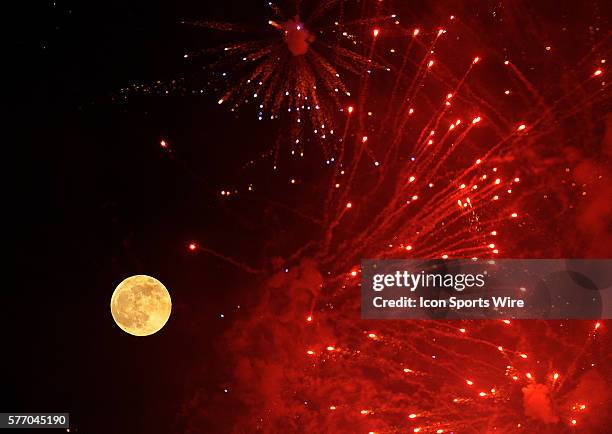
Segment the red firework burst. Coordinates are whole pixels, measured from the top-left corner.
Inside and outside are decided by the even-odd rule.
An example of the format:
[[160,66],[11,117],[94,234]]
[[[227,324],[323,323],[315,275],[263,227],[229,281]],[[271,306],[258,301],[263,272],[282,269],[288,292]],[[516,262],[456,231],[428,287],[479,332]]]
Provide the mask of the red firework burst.
[[[559,71],[559,83],[572,74],[573,91],[556,88],[540,92],[509,57],[488,47],[486,56],[462,47],[480,45],[455,41],[470,38],[454,15],[442,26],[425,31],[423,26],[404,28],[394,14],[396,28],[371,28],[373,40],[368,59],[374,58],[380,43],[391,68],[377,74],[363,73],[352,101],[346,101],[344,112],[333,114],[341,128],[324,162],[325,194],[297,212],[318,225],[320,237],[302,246],[257,287],[258,300],[245,318],[237,322],[225,338],[232,363],[226,386],[242,414],[221,428],[234,432],[444,433],[517,432],[566,432],[584,425],[586,432],[596,432],[609,419],[600,411],[609,397],[601,365],[609,362],[609,355],[597,354],[597,348],[609,341],[601,322],[419,321],[362,322],[359,317],[359,261],[363,258],[428,258],[483,257],[518,254],[501,244],[513,245],[513,238],[533,227],[532,217],[522,210],[543,196],[555,196],[559,184],[537,176],[543,170],[558,170],[566,160],[548,158],[546,145],[564,135],[560,129],[609,101],[602,70],[590,67],[603,55],[596,50],[569,72]],[[195,399],[192,427],[205,423],[216,427],[214,414],[231,399],[224,395],[202,402]],[[307,36],[296,21],[286,21],[296,32],[277,43],[286,49],[292,43],[297,51],[309,50]],[[509,94],[520,98],[510,106],[498,101]],[[320,215],[312,216],[312,210],[320,208]],[[522,184],[528,191],[517,195]]]

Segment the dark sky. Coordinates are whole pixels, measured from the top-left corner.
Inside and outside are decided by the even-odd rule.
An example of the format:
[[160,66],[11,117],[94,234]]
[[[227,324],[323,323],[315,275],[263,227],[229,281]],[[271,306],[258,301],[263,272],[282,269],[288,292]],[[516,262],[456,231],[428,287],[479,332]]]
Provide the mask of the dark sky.
[[[189,43],[178,24],[182,17],[227,15],[231,19],[231,4],[222,1],[212,12],[206,2],[161,5],[156,2],[48,2],[21,11],[21,28],[13,34],[12,43],[17,58],[12,65],[19,76],[15,86],[19,93],[16,107],[18,139],[16,145],[18,169],[10,187],[16,191],[17,244],[16,253],[18,280],[8,288],[6,352],[8,383],[2,411],[42,411],[71,412],[73,426],[81,433],[170,433],[189,386],[186,373],[214,378],[213,341],[224,327],[223,313],[231,320],[227,307],[233,305],[235,281],[245,277],[234,269],[207,256],[190,254],[185,246],[192,240],[248,258],[261,258],[261,243],[231,244],[239,238],[256,240],[264,235],[259,228],[256,235],[248,210],[259,205],[227,206],[219,202],[215,189],[237,175],[224,169],[245,163],[250,151],[238,155],[228,152],[229,144],[243,143],[236,119],[214,107],[212,98],[136,98],[127,104],[113,103],[110,96],[128,84],[153,79],[172,79],[181,69],[184,45]],[[133,274],[152,274],[166,284],[173,296],[173,316],[162,332],[150,339],[137,339],[122,332],[111,320],[109,304],[113,289],[123,278]],[[174,147],[176,159],[158,147],[162,137]],[[249,149],[264,149],[264,139],[249,136]],[[251,118],[239,121],[243,129],[252,123]],[[195,162],[186,169],[181,160]]]

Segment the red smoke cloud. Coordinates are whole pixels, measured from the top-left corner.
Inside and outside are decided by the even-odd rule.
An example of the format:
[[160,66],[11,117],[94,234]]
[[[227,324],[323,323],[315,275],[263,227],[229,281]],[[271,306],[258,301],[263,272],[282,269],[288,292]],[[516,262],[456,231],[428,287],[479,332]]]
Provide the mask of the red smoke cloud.
[[559,418],[554,412],[553,410],[549,387],[543,384],[533,383],[522,388],[523,396],[523,403],[525,415],[534,419],[547,423],[554,423],[558,422]]
[[286,44],[291,53],[295,56],[304,55],[308,50],[310,43],[314,41],[314,36],[305,28],[303,23],[300,22],[299,16],[296,16],[293,20],[289,20],[283,23],[283,27],[285,31],[284,38]]
[[612,188],[610,181],[612,175],[612,113],[608,113],[605,125],[606,130],[597,156],[593,158],[585,158],[580,156],[573,172],[575,183],[580,189],[588,200],[581,201],[577,208],[577,223],[576,227],[583,240],[586,257],[609,257],[612,240]]

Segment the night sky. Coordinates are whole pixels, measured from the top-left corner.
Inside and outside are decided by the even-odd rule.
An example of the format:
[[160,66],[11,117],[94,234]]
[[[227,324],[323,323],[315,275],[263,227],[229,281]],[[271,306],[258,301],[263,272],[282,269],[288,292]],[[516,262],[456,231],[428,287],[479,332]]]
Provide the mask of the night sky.
[[[224,424],[203,415],[196,430],[191,413],[196,404],[209,401],[201,395],[222,396],[233,381],[227,369],[237,356],[224,356],[228,342],[222,336],[236,336],[235,320],[249,323],[247,311],[262,312],[257,293],[268,275],[256,276],[202,251],[189,251],[192,241],[271,275],[278,270],[274,257],[285,257],[321,233],[321,228],[290,210],[299,207],[308,215],[318,212],[327,189],[319,151],[312,151],[304,161],[285,160],[280,171],[273,173],[269,156],[247,171],[245,164],[268,154],[278,141],[281,121],[259,122],[252,107],[233,113],[217,104],[219,88],[204,86],[204,96],[178,90],[162,96],[131,92],[127,100],[116,96],[135,83],[184,79],[194,88],[207,81],[198,64],[185,62],[184,53],[198,47],[219,47],[224,36],[180,25],[182,19],[250,23],[268,20],[264,2],[231,1],[215,2],[49,2],[22,6],[20,13],[4,18],[21,22],[9,37],[13,59],[4,66],[18,76],[4,86],[18,95],[11,110],[16,137],[5,144],[16,157],[4,164],[16,172],[6,184],[16,202],[6,210],[16,221],[6,228],[16,240],[16,280],[6,288],[4,346],[5,375],[3,412],[69,412],[75,432],[124,434],[187,432],[230,432],[232,418],[242,407],[214,400]],[[461,8],[455,1],[434,6],[420,1],[402,11],[409,21],[431,27],[448,10],[458,10],[472,29],[482,26],[490,39],[489,54],[515,54],[529,79],[552,100],[575,85],[557,78],[581,72],[573,67],[595,41],[609,39],[596,49],[609,55],[610,28],[573,34],[573,30],[610,22],[604,2],[583,9],[566,5],[558,10],[543,2],[523,24],[529,31],[523,44],[513,41],[523,23],[516,20],[517,10],[510,12],[504,29],[491,16],[505,11],[495,2],[482,1]],[[610,257],[610,247],[594,247],[590,239],[612,240],[608,227],[591,233],[592,222],[610,218],[592,207],[570,216],[585,227],[579,235],[556,236],[575,191],[565,184],[555,205],[540,204],[541,194],[515,201],[529,211],[529,223],[507,243],[514,257],[524,256],[520,243],[536,254],[555,256],[572,255],[585,239],[588,256]],[[164,283],[172,295],[173,313],[164,330],[149,338],[136,338],[121,331],[114,323],[108,305],[113,290],[121,280],[133,274],[150,274]],[[558,179],[546,173],[546,167],[565,168],[558,155],[567,155],[570,162],[597,161],[606,127],[604,119],[610,98],[598,100],[599,120],[591,117],[592,125],[565,117],[556,133],[544,137],[544,147],[521,156],[527,160],[537,153],[545,163],[530,172],[548,194]],[[541,36],[565,50],[558,60],[546,63],[529,41]],[[226,201],[219,196],[220,189],[243,189],[253,181],[257,193]],[[608,189],[595,191],[604,202]],[[550,148],[560,136],[564,140],[558,148]],[[609,357],[598,353],[598,360],[609,363]],[[296,173],[298,186],[287,182]],[[169,143],[169,150],[159,146],[161,139]],[[494,84],[496,78],[476,78]],[[567,25],[570,35],[557,30]]]
[[[81,432],[109,433],[170,432],[190,384],[188,371],[195,375],[214,370],[217,363],[211,356],[215,337],[226,327],[220,316],[236,295],[237,282],[243,277],[225,263],[189,254],[185,247],[193,238],[218,246],[229,238],[253,240],[235,245],[234,255],[261,258],[263,232],[240,209],[229,210],[217,201],[211,189],[235,175],[224,169],[243,163],[249,150],[237,157],[230,147],[243,141],[241,130],[255,123],[248,117],[239,121],[215,109],[213,101],[202,98],[150,98],[123,105],[111,101],[112,93],[134,81],[170,76],[179,69],[183,50],[178,20],[185,14],[227,13],[232,8],[209,11],[206,3],[174,4],[109,2],[83,5],[78,2],[51,2],[23,12],[27,22],[13,37],[20,77],[18,113],[18,141],[11,146],[19,152],[18,169],[10,185],[16,190],[17,240],[17,281],[9,289],[8,322],[17,333],[8,332],[11,344],[9,391],[5,391],[6,411],[70,411],[73,426]],[[155,339],[138,340],[122,332],[113,322],[108,307],[113,288],[125,277],[139,273],[156,275],[170,289],[173,299],[173,318]],[[161,153],[158,142],[162,139],[189,142],[181,150],[184,160],[198,161],[190,171]],[[248,148],[263,148],[265,135],[249,135]]]

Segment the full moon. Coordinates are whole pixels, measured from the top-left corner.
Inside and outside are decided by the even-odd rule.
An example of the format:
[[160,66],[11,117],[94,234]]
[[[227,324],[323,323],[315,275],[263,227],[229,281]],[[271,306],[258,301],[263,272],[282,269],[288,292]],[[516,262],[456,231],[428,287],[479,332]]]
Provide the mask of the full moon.
[[134,336],[147,336],[158,332],[168,321],[171,311],[171,298],[169,292],[161,282],[154,278],[146,275],[136,275],[127,278],[120,283],[113,292],[110,305],[113,319],[122,330]]

